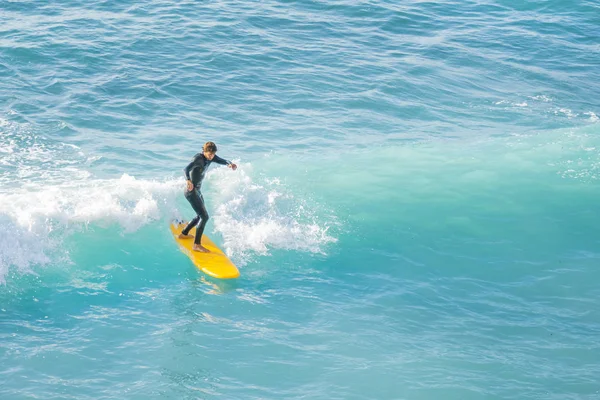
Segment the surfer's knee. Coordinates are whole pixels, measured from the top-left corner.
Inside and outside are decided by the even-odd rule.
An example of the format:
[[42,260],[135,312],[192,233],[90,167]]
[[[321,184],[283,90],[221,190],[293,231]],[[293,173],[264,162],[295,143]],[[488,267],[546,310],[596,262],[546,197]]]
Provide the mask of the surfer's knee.
[[198,214],[198,220],[196,224],[196,226],[198,226],[202,224],[207,222],[209,219],[210,218],[208,214]]

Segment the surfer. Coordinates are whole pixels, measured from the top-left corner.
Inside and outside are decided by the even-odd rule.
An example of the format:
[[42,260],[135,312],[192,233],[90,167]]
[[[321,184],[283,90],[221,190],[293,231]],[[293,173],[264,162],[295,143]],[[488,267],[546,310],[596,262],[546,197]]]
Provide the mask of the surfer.
[[185,192],[185,196],[197,215],[189,223],[183,230],[179,236],[180,239],[193,238],[188,233],[197,224],[193,247],[193,251],[206,252],[210,251],[201,245],[201,240],[204,229],[209,218],[204,202],[203,196],[200,192],[202,181],[209,166],[212,162],[223,165],[226,165],[233,170],[237,170],[237,165],[216,155],[217,147],[215,143],[209,141],[204,144],[202,152],[195,155],[192,161],[184,168],[187,186]]

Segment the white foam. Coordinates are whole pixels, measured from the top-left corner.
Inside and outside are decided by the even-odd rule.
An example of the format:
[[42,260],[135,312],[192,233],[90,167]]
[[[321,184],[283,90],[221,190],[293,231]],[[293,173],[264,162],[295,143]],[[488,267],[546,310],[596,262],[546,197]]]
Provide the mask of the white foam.
[[[119,179],[90,179],[66,182],[48,186],[26,186],[0,192],[0,281],[5,275],[10,265],[16,266],[20,271],[29,272],[32,264],[45,264],[51,261],[46,253],[61,246],[51,240],[56,230],[63,231],[62,241],[75,229],[83,229],[90,224],[105,226],[116,224],[127,233],[154,221],[162,221],[179,214],[191,215],[187,202],[181,200],[184,184],[183,178],[159,181],[141,180],[124,173]],[[204,190],[211,215],[214,231],[225,239],[224,247],[228,254],[238,257],[238,262],[242,262],[254,253],[267,254],[270,248],[289,249],[314,252],[323,252],[323,245],[336,240],[328,234],[328,225],[318,220],[315,213],[307,211],[306,201],[300,200],[291,195],[278,180],[255,182],[243,167],[234,172],[222,167],[208,173]],[[16,230],[19,234],[8,237],[8,233]],[[178,210],[177,199],[184,208]]]
[[0,283],[4,283],[10,265],[14,267],[21,272],[32,272],[31,265],[36,264],[47,264],[50,260],[46,254],[49,243],[46,241],[40,241],[35,233],[17,226],[13,223],[3,218],[0,222]]
[[120,179],[108,180],[88,180],[49,186],[22,187],[8,192],[0,193],[0,207],[2,214],[9,217],[20,226],[28,229],[49,219],[65,223],[81,222],[88,223],[97,221],[118,223],[128,231],[135,230],[149,220],[158,219],[160,215],[157,201],[173,201],[176,193],[183,185],[183,180],[173,180],[160,182],[143,180],[124,174]]
[[337,241],[329,232],[336,219],[322,207],[318,206],[313,202],[295,195],[277,179],[265,178],[259,181],[250,180],[252,165],[246,164],[243,169],[238,169],[237,174],[222,169],[214,171],[214,180],[219,182],[218,205],[214,213],[214,223],[216,230],[222,234],[226,251],[230,256],[235,257],[243,264],[249,260],[253,254],[267,255],[273,249],[293,250],[323,253],[327,244]]
[[598,122],[600,120],[598,116],[593,112],[585,112],[584,115],[588,115],[589,117],[589,121],[592,122]]
[[531,99],[540,101],[545,102],[551,102],[554,100],[548,96],[544,95],[538,95],[536,96],[530,97]]
[[496,105],[503,105],[507,104],[514,107],[527,107],[528,105],[528,103],[523,101],[523,102],[518,103],[516,102],[511,102],[506,100],[502,100],[494,103]]
[[577,117],[578,114],[574,113],[572,110],[564,108],[560,108],[560,109],[554,111],[554,115],[563,114],[568,117],[567,118],[571,119],[575,117]]
[[[100,225],[119,224],[125,232],[132,231],[147,223],[160,219],[169,213],[175,206],[175,199],[183,186],[183,180],[167,180],[162,182],[139,180],[124,174],[120,179],[108,180],[88,180],[49,186],[25,186],[0,193],[0,281],[4,277],[11,265],[24,272],[29,272],[32,264],[45,264],[51,261],[48,254],[54,250],[60,252],[60,241],[65,239],[73,229],[81,229],[92,223]],[[55,254],[60,259],[66,254]]]

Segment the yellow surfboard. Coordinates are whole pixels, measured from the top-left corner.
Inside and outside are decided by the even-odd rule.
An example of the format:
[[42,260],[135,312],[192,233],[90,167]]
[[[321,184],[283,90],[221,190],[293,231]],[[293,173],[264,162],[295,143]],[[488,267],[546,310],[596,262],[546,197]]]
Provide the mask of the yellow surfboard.
[[[224,252],[220,249],[205,235],[202,236],[201,244],[211,252],[206,253],[194,251],[192,249],[194,238],[184,239],[177,238],[188,222],[180,221],[173,221],[170,225],[171,230],[177,243],[180,245],[181,249],[192,261],[198,269],[210,276],[222,279],[230,279],[239,277],[240,273],[236,266],[229,259]],[[189,233],[189,235],[195,236],[195,226]]]

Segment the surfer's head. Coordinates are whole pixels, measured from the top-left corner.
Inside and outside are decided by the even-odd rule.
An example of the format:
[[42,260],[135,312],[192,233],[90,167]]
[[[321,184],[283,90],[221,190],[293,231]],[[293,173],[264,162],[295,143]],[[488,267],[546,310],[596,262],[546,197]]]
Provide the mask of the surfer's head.
[[204,144],[203,149],[203,153],[205,157],[209,160],[213,159],[217,151],[217,147],[215,143],[210,141]]

